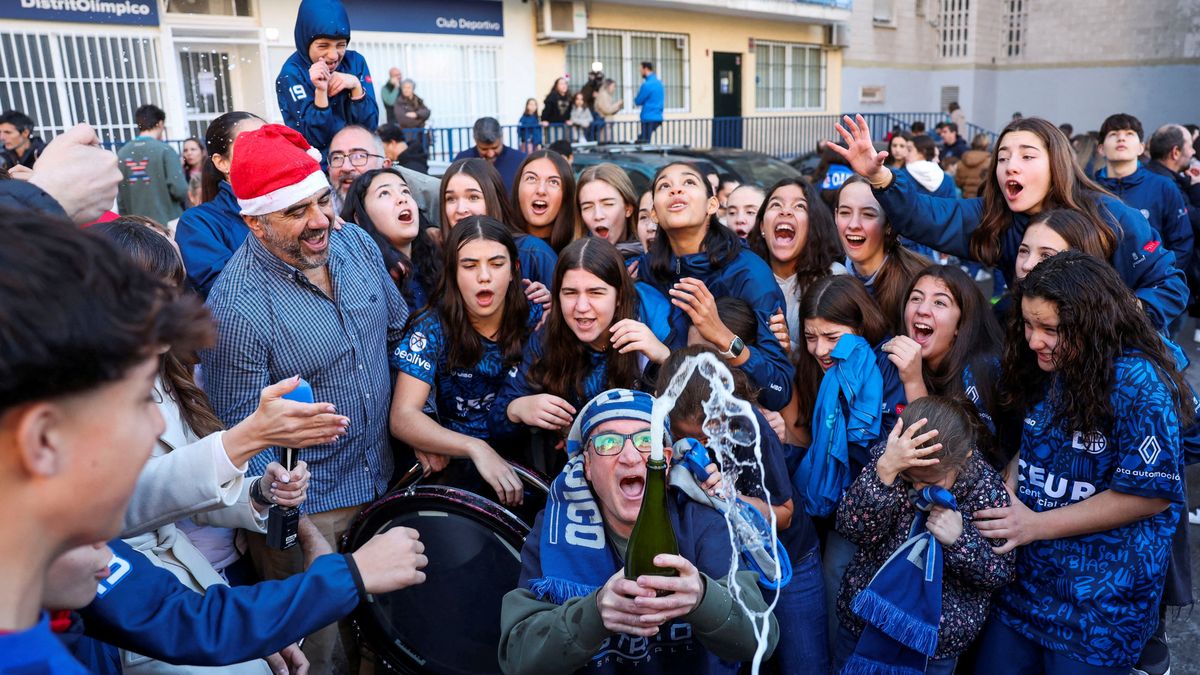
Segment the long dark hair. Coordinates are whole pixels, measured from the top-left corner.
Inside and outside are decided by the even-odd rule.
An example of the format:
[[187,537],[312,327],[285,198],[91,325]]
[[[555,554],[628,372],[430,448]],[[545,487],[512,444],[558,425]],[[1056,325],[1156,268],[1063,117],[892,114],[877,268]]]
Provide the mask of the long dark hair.
[[[1111,397],[1116,375],[1116,359],[1133,352],[1151,362],[1171,390],[1181,427],[1189,425],[1194,415],[1184,396],[1188,385],[1135,297],[1108,262],[1075,250],[1059,253],[1041,262],[1012,289],[1016,312],[1008,327],[1000,386],[1000,402],[1018,416],[1026,412],[1044,396],[1052,396],[1056,421],[1069,431],[1107,433],[1114,421]],[[1057,343],[1055,350],[1056,370],[1052,373],[1042,371],[1026,342],[1024,320],[1020,310],[1023,298],[1038,298],[1054,304],[1058,314]],[[1056,379],[1060,385],[1050,389],[1048,384]]]
[[[568,400],[581,401],[584,396],[583,386],[590,367],[589,351],[593,348],[579,340],[566,323],[557,294],[546,324],[543,356],[533,364],[528,377],[535,387]],[[554,285],[557,293],[567,272],[574,270],[582,270],[593,274],[606,284],[616,289],[616,303],[612,323],[627,319],[636,319],[638,315],[638,296],[633,283],[626,271],[621,253],[607,240],[589,237],[572,242],[560,254],[555,268]],[[606,375],[605,388],[635,388],[639,375],[638,352],[621,353],[606,346]]]
[[[893,333],[903,333],[903,308],[907,300],[907,292],[915,276],[929,264],[929,260],[909,250],[901,244],[898,233],[888,224],[887,213],[877,204],[878,218],[884,222],[883,237],[883,247],[885,258],[880,268],[876,273],[870,291],[878,304]],[[842,194],[848,185],[863,184],[870,188],[870,182],[856,174],[846,180],[838,191],[835,201],[835,226],[836,224],[836,210],[840,208]]]
[[519,195],[522,176],[526,168],[531,162],[541,159],[547,159],[555,166],[562,182],[562,197],[559,211],[552,226],[549,244],[557,252],[562,250],[570,243],[581,236],[581,227],[576,217],[576,186],[575,175],[570,165],[562,155],[552,150],[538,150],[528,155],[522,162],[516,174],[517,178],[512,186],[511,201],[515,227],[525,233],[529,234],[529,226],[520,207]]
[[483,195],[487,215],[501,222],[512,235],[523,235],[524,231],[516,225],[512,207],[508,200],[502,178],[496,169],[487,161],[481,158],[465,158],[453,162],[443,175],[439,189],[438,208],[442,209],[440,221],[442,241],[447,241],[452,230],[445,212],[445,197],[450,179],[455,175],[464,174],[474,179],[478,184]]
[[[140,217],[124,217],[91,226],[88,231],[111,241],[128,254],[138,267],[171,286],[181,293],[185,292],[185,270],[181,258],[166,236],[154,230],[148,220]],[[159,364],[159,375],[166,393],[176,400],[183,422],[200,438],[224,429],[224,426],[213,410],[206,394],[193,377],[194,369],[199,360],[195,351],[180,351],[173,347],[161,356]]]
[[1098,233],[1106,249],[1114,249],[1120,236],[1115,219],[1100,201],[1100,196],[1110,194],[1088,176],[1075,160],[1075,153],[1067,137],[1052,123],[1040,117],[1014,119],[1001,132],[991,157],[988,172],[982,186],[983,209],[979,226],[972,235],[969,244],[971,256],[976,260],[988,265],[997,265],[1000,255],[1000,241],[1003,234],[1012,224],[1013,214],[1004,197],[996,174],[1000,146],[1006,134],[1021,131],[1027,131],[1037,136],[1046,147],[1050,172],[1050,184],[1042,209],[1063,208],[1084,212],[1096,223],[1105,226]]
[[205,136],[206,155],[201,178],[201,202],[206,203],[213,200],[219,192],[220,184],[227,178],[214,164],[212,157],[218,154],[228,159],[235,137],[236,126],[248,119],[263,119],[252,113],[243,111],[232,111],[219,116],[210,123]]
[[458,252],[465,244],[476,240],[500,242],[510,257],[511,280],[505,291],[501,325],[495,341],[500,347],[505,367],[510,367],[520,362],[529,330],[529,306],[521,287],[521,275],[516,245],[509,230],[499,221],[489,216],[470,216],[457,224],[450,233],[443,250],[443,273],[431,296],[431,306],[424,311],[437,311],[448,339],[447,363],[450,368],[467,368],[475,366],[483,355],[481,337],[471,324],[457,280]]
[[945,284],[960,312],[956,335],[948,353],[936,370],[928,364],[923,364],[923,379],[929,393],[948,396],[967,396],[963,384],[963,372],[970,368],[981,404],[980,408],[995,417],[994,396],[994,370],[1001,353],[1002,333],[990,305],[972,279],[956,265],[932,265],[927,267],[914,277],[905,297],[910,297],[921,278],[931,277]]
[[[879,344],[890,332],[887,322],[862,282],[852,275],[825,276],[815,281],[802,295],[799,310],[799,320],[802,331],[805,319],[821,319],[850,328],[872,346]],[[825,375],[816,360],[805,350],[797,355],[794,388],[801,424],[810,421],[821,381]]]
[[430,239],[428,232],[430,225],[422,216],[413,198],[413,204],[419,220],[417,237],[412,242],[412,258],[395,248],[374,224],[367,210],[365,199],[372,183],[381,174],[390,174],[399,178],[403,185],[408,186],[400,172],[392,168],[371,169],[357,177],[349,189],[340,215],[343,220],[356,224],[370,235],[381,252],[386,267],[406,301],[411,305],[413,301],[413,283],[418,284],[428,291],[435,286],[440,273],[437,263],[439,256],[435,243]]
[[762,231],[765,213],[774,194],[786,186],[796,186],[802,190],[807,207],[806,212],[807,229],[805,243],[794,265],[798,291],[802,294],[804,289],[818,279],[830,275],[831,265],[843,255],[833,216],[815,188],[798,177],[782,179],[768,189],[755,219],[755,226],[748,235],[747,242],[751,249],[770,265],[770,253]]
[[[199,168],[202,170],[207,159],[207,151],[204,141],[194,136],[193,136],[186,139],[181,145],[181,149],[188,142],[193,142],[197,144],[202,152],[202,156],[200,160],[201,164]],[[187,162],[183,157],[181,151],[180,156],[182,167],[186,175],[193,168],[188,166]]]
[[[739,237],[730,229],[721,224],[714,212],[709,218],[700,249],[705,252],[710,263],[715,267],[727,265],[736,260],[741,250],[742,243]],[[674,280],[674,271],[671,265],[672,252],[670,246],[670,236],[668,230],[660,225],[656,236],[650,247],[649,256],[650,265],[649,276],[663,284],[668,284]],[[658,169],[651,183],[651,195],[664,172],[674,166],[683,166],[700,176],[707,198],[715,197],[711,184],[704,178],[705,172],[692,162],[673,162]]]

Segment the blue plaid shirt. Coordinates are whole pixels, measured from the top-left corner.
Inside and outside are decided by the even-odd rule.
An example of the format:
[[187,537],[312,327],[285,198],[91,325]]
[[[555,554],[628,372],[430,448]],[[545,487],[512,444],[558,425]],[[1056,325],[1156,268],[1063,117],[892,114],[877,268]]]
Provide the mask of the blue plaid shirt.
[[[299,271],[269,252],[255,236],[249,236],[228,262],[206,301],[219,325],[218,345],[201,354],[205,389],[218,416],[229,426],[239,422],[256,410],[261,388],[298,373],[312,384],[315,400],[333,403],[339,413],[350,418],[348,434],[334,442],[303,449],[299,457],[308,463],[312,476],[304,511],[314,513],[367,503],[383,493],[394,471],[388,430],[391,384],[387,357],[399,340],[409,310],[386,270],[378,247],[359,227],[347,223],[342,230],[330,230],[328,267],[334,299],[330,299]],[[251,474],[261,474],[278,453],[269,449],[251,460]]]

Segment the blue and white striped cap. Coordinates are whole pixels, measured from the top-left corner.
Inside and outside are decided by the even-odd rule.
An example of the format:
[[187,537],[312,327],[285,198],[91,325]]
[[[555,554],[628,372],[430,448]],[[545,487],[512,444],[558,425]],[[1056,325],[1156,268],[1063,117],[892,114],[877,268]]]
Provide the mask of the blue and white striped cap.
[[578,414],[567,437],[566,448],[569,456],[574,456],[583,450],[593,430],[602,423],[611,420],[625,419],[640,420],[649,423],[655,398],[644,392],[625,389],[610,389],[596,396],[587,403]]

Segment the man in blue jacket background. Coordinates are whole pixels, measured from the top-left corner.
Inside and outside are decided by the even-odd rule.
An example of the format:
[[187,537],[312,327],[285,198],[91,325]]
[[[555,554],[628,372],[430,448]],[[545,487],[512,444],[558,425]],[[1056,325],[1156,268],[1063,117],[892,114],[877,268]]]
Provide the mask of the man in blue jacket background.
[[1176,184],[1171,180],[1147,170],[1138,160],[1145,150],[1143,128],[1139,120],[1131,115],[1121,113],[1108,116],[1101,127],[1102,151],[1108,164],[1094,176],[1098,183],[1146,217],[1153,229],[1161,235],[1162,243],[1176,255],[1176,268],[1186,271],[1190,264],[1194,246],[1194,237],[1183,195]]
[[665,101],[665,95],[663,85],[655,73],[653,63],[645,60],[641,65],[641,73],[644,80],[636,96],[634,103],[640,107],[641,132],[636,142],[641,143],[649,142],[653,134],[662,123]]
[[310,144],[324,155],[334,135],[347,124],[357,124],[370,129],[376,128],[378,121],[378,108],[366,59],[357,52],[346,50],[351,31],[348,16],[340,0],[302,0],[298,11],[294,32],[296,51],[286,61],[276,81],[277,99],[286,125],[300,132]]

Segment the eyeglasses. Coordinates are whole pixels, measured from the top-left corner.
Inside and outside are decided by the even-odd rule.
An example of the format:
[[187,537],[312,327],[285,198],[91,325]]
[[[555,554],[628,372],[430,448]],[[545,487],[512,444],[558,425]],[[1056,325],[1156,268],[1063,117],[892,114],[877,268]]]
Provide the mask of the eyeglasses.
[[608,456],[620,454],[627,440],[632,442],[635,448],[643,454],[650,454],[653,435],[650,429],[645,429],[629,434],[625,434],[614,432],[603,432],[592,436],[590,442],[597,455]]
[[336,168],[341,167],[348,157],[352,166],[359,167],[365,166],[369,158],[373,158],[386,159],[382,156],[373,154],[363,151],[355,151],[348,154],[340,153],[331,154],[328,158],[329,166]]

